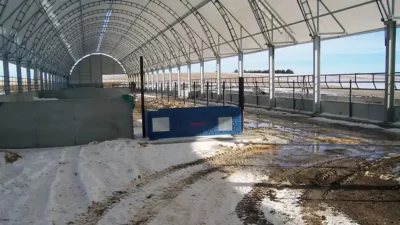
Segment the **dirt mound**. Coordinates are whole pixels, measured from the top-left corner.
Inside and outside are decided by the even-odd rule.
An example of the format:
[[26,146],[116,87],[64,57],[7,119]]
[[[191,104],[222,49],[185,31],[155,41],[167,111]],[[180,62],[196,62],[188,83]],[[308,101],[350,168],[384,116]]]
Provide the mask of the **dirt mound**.
[[18,154],[13,152],[5,151],[5,153],[4,158],[6,163],[13,163],[19,159],[20,158],[21,158],[23,157]]

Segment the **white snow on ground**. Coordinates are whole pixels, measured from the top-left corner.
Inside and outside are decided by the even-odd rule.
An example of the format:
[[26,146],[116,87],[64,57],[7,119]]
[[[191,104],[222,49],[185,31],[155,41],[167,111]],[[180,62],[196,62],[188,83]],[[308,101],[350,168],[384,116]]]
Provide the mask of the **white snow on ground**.
[[280,190],[276,189],[272,189],[276,194],[276,200],[274,201],[270,200],[270,198],[265,198],[262,202],[261,208],[265,215],[268,220],[274,224],[297,225],[301,225],[305,224],[302,218],[301,209],[299,205],[299,199],[303,192],[302,190],[290,189],[284,189]]
[[256,175],[250,172],[242,171],[231,175],[226,179],[222,179],[226,174],[219,172],[213,173],[207,176],[200,182],[195,183],[189,188],[184,191],[157,215],[150,225],[174,225],[197,224],[228,224],[232,225],[237,224],[243,224],[238,218],[235,212],[236,205],[240,202],[244,195],[250,191],[255,183],[260,182],[262,177]]
[[353,221],[348,218],[343,214],[333,210],[332,208],[322,204],[322,207],[326,210],[322,211],[316,211],[315,214],[322,217],[323,216],[327,217],[323,223],[325,225],[357,225],[359,224]]
[[[215,145],[234,146],[234,143],[203,139],[184,143],[154,144],[144,144],[142,140],[119,139],[117,140],[72,147],[39,149],[14,150],[23,157],[10,165],[3,162],[4,152],[0,153],[0,224],[4,225],[25,224],[41,225],[64,224],[75,219],[77,213],[84,213],[93,201],[99,202],[116,191],[120,191],[133,180],[141,176],[165,169],[173,165],[184,163],[221,153],[222,150],[216,150]],[[206,224],[242,224],[234,210],[245,194],[252,190],[253,185],[267,179],[266,174],[259,174],[249,170],[239,170],[230,175],[220,172],[212,172],[180,187],[176,183],[210,167],[205,163],[173,172],[145,185],[112,207],[99,221],[98,225],[127,224],[137,215],[148,213],[144,208],[155,212],[149,223],[153,225]],[[267,198],[263,200],[261,207],[268,219],[276,225],[283,224],[303,224],[298,203],[301,190],[276,190],[278,201],[272,201]],[[332,213],[320,212],[327,217],[327,221],[337,221],[351,224],[343,214]],[[269,212],[275,210],[274,214]]]
[[192,143],[186,143],[163,145],[150,145],[142,148],[136,140],[121,139],[119,140],[109,141],[80,146],[57,148],[16,150],[23,158],[11,164],[5,164],[3,160],[4,154],[0,152],[0,206],[0,218],[1,224],[35,224],[39,225],[50,224],[54,221],[58,224],[63,224],[75,219],[75,213],[84,213],[92,201],[100,201],[113,192],[119,190],[139,175],[155,172],[176,164],[192,161],[202,157],[209,156],[220,153],[212,147],[220,144],[233,145],[233,143],[220,142],[212,140]]

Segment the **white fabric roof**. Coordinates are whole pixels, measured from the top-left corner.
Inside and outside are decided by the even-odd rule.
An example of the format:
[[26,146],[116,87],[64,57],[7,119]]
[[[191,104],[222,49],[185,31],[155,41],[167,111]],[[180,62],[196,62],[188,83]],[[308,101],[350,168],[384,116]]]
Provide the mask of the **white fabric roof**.
[[[99,52],[113,56],[123,64],[130,74],[139,72],[139,56],[144,55],[146,70],[160,69],[166,67],[213,59],[218,55],[222,57],[235,55],[240,51],[246,53],[266,50],[270,44],[280,47],[310,42],[313,35],[320,35],[322,39],[334,38],[379,30],[384,28],[383,20],[394,19],[400,14],[400,3],[395,4],[395,0],[11,0],[0,0],[0,20],[2,25],[3,53],[8,51],[11,59],[21,59],[25,63],[40,66],[57,73],[68,74],[75,62],[85,55],[96,52],[99,44],[99,37],[103,36]],[[107,13],[110,13],[106,29],[103,28]]]

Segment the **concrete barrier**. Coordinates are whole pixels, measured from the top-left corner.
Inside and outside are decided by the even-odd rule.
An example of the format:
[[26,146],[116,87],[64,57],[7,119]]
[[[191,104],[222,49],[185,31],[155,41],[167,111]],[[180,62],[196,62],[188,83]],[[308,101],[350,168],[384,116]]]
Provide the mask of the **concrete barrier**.
[[11,102],[28,101],[34,101],[35,96],[37,99],[39,96],[38,92],[35,91],[36,92],[34,92],[14,93],[6,95],[0,95],[0,102]]
[[349,116],[349,103],[344,102],[328,101],[322,101],[321,104],[321,109],[322,113],[326,113],[343,116]]
[[208,107],[186,108],[177,108],[154,110],[150,110],[146,111],[146,119],[147,135],[151,141],[152,140],[164,138],[185,137],[230,134],[230,135],[242,133],[241,125],[242,121],[240,108],[236,107],[230,107]]
[[116,98],[86,99],[76,99],[51,101],[19,102],[2,103],[0,106],[0,148],[25,148],[46,147],[67,146],[85,144],[95,141],[102,141],[120,138],[133,138],[133,120],[132,116],[133,110],[132,104],[121,97]]
[[123,88],[92,88],[88,87],[90,88],[74,88],[54,90],[47,90],[39,91],[39,97],[42,98],[47,98],[68,99],[72,99],[93,98],[102,98],[119,97],[122,95],[131,93],[130,88],[121,87]]

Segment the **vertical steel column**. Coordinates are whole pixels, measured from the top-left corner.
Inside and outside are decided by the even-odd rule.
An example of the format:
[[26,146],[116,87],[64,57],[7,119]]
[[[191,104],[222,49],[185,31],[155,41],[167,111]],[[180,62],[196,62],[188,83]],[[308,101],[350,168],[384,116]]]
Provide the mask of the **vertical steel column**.
[[35,91],[39,91],[39,81],[38,70],[37,66],[34,66],[34,89]]
[[10,94],[11,90],[10,89],[10,85],[9,68],[9,60],[8,55],[9,54],[5,53],[2,58],[3,65],[4,85],[4,90],[5,94]]
[[47,90],[48,90],[48,72],[44,71],[44,89]]
[[155,88],[154,77],[154,71],[151,71],[152,77],[151,75],[152,79],[152,82],[151,80],[152,86],[152,90],[153,92]]
[[241,51],[239,51],[238,56],[238,73],[239,77],[243,77],[244,72],[243,61],[244,61],[243,58],[244,60],[243,56],[243,52]]
[[216,58],[216,63],[217,79],[217,93],[218,99],[219,99],[221,92],[221,58],[222,57],[218,56]]
[[42,67],[40,70],[40,90],[44,90],[44,73]]
[[395,122],[395,109],[394,105],[395,101],[394,99],[395,91],[395,73],[396,75],[395,66],[396,44],[396,22],[390,19],[385,22],[386,42],[385,40],[386,48],[385,71],[385,109],[386,113],[385,118],[385,122]]
[[273,108],[276,106],[275,95],[275,46],[271,45],[270,47],[269,45],[269,107]]
[[52,87],[52,80],[53,80],[51,72],[49,72],[48,75],[48,87],[51,91]]
[[162,81],[164,89],[165,89],[166,85],[165,84],[165,76],[166,78],[165,68],[163,68],[163,74]]
[[169,71],[169,77],[168,77],[170,88],[172,84],[172,69],[170,66]]
[[29,62],[26,66],[27,83],[27,89],[29,93],[32,89],[31,74],[31,66]]
[[146,89],[148,90],[150,88],[149,83],[149,74],[147,71],[146,76]]
[[313,112],[316,113],[320,113],[321,96],[320,79],[320,52],[321,54],[320,47],[321,43],[320,36],[317,35],[313,37],[313,104]]
[[181,95],[181,69],[179,64],[177,67],[177,71],[178,75],[177,81],[178,85],[177,83],[178,87],[178,97],[182,96]]
[[22,70],[21,59],[17,59],[16,62],[16,67],[17,77],[18,93],[22,93],[23,92],[22,81]]
[[191,88],[191,63],[188,63],[187,68],[187,80],[188,86],[187,91],[188,89],[188,96],[187,94],[188,98],[190,96]]
[[160,88],[159,79],[159,74],[160,76],[158,68],[157,70],[156,77],[157,75],[156,79],[156,83],[157,85],[156,84],[157,92]]
[[204,91],[204,78],[205,80],[204,75],[204,61],[205,60],[201,59],[200,64],[200,79],[201,93],[201,97],[203,97]]

